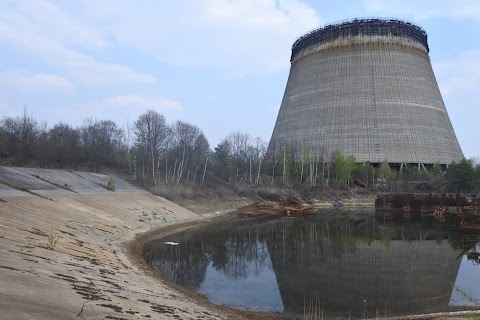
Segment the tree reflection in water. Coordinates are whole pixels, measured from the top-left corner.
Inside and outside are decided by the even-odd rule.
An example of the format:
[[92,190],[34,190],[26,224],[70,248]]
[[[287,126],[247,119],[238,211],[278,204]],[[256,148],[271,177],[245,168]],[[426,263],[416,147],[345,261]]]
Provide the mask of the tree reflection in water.
[[[238,219],[216,222],[149,243],[144,248],[143,255],[152,267],[174,282],[195,290],[210,285],[206,275],[213,271],[229,280],[227,285],[240,284],[249,277],[270,272],[279,291],[278,302],[288,312],[303,314],[305,301],[316,300],[326,312],[361,317],[364,312],[370,315],[392,315],[443,310],[447,307],[461,260],[456,258],[464,251],[453,221],[441,224],[428,218],[413,215],[411,221],[406,221],[401,218],[386,222],[383,217],[377,220],[373,214],[328,214],[324,213],[301,219]],[[247,286],[245,294],[262,301],[265,294]],[[165,246],[164,241],[180,242],[178,246]],[[261,310],[269,310],[267,306]]]
[[159,271],[170,280],[192,289],[197,289],[204,280],[207,267],[211,262],[213,268],[230,279],[240,279],[250,273],[257,274],[270,263],[268,248],[264,238],[260,236],[260,226],[252,225],[251,220],[241,221],[236,220],[225,223],[213,223],[207,226],[198,228],[168,237],[169,241],[179,242],[178,246],[165,245],[163,239],[146,244],[143,250],[144,259],[155,269]]

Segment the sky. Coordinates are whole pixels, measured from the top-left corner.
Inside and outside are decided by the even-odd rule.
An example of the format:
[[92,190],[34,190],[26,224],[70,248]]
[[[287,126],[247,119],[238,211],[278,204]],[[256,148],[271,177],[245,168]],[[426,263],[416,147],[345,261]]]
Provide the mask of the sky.
[[22,115],[25,106],[31,116],[52,126],[60,121],[78,126],[88,117],[115,121],[121,127],[131,124],[148,109],[154,109],[163,114],[169,123],[179,120],[190,122],[203,130],[212,147],[233,131],[245,132],[269,141],[288,78],[292,43],[302,34],[326,24],[359,17],[389,17],[411,21],[427,30],[432,65],[451,120],[465,157],[480,157],[477,126],[480,122],[480,1],[476,0],[348,0],[344,1],[302,0],[142,0],[85,0],[81,1],[59,0],[0,0],[0,117]]

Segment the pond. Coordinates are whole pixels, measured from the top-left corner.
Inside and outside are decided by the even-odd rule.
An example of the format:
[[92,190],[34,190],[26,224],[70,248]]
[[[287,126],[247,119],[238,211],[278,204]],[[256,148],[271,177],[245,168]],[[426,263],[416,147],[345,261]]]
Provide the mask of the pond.
[[[349,317],[356,318],[392,316],[444,311],[456,306],[472,305],[472,299],[480,299],[480,267],[469,252],[480,252],[475,238],[462,236],[457,230],[456,222],[453,218],[444,222],[438,222],[431,216],[413,214],[409,217],[393,216],[388,218],[369,212],[345,212],[321,210],[310,216],[298,219],[288,218],[227,219],[214,222],[147,243],[142,252],[143,258],[156,270],[169,280],[208,297],[212,303],[245,310],[283,313],[297,315],[320,313],[326,317]],[[461,293],[471,294],[470,298]]]

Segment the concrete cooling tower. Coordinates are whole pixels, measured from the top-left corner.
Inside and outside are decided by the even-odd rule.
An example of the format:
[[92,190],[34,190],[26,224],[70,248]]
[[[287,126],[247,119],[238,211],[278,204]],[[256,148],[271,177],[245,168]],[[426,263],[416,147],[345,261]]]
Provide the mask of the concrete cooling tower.
[[398,20],[372,19],[356,19],[351,21],[325,26],[300,37],[292,46],[291,70],[268,151],[279,154],[281,149],[296,150],[300,148],[328,160],[333,152],[339,151],[346,155],[354,155],[358,162],[380,163],[385,160],[396,166],[403,164],[429,165],[437,162],[444,165],[461,160],[463,156],[448,115],[431,66],[426,32],[420,27]]

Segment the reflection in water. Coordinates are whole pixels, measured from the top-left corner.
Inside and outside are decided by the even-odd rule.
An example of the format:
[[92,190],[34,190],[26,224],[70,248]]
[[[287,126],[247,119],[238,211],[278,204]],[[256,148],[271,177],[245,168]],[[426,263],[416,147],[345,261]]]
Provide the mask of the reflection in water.
[[[230,272],[218,271],[212,264],[207,267],[206,274],[206,279],[197,291],[208,296],[210,301],[217,304],[224,304],[236,308],[248,310],[263,311],[273,311],[280,312],[284,311],[274,271],[273,273],[270,259],[265,259],[261,261],[254,260],[236,265],[242,268],[241,276],[236,272],[232,273]],[[264,252],[268,250],[264,242],[258,242],[258,252]],[[228,267],[222,270],[228,270]]]
[[[303,219],[255,220],[235,220],[212,224],[149,243],[144,248],[143,256],[152,266],[170,280],[207,295],[212,302],[244,309],[267,311],[283,311],[291,313],[302,314],[312,299],[316,300],[324,313],[356,317],[393,315],[437,311],[447,308],[462,259],[456,259],[463,251],[454,224],[439,224],[429,219],[414,223],[401,220],[392,222],[376,221],[374,215],[364,215],[362,219],[356,219],[320,214]],[[178,246],[165,245],[164,241],[180,242]]]
[[[447,306],[460,262],[456,258],[461,251],[453,249],[446,240],[432,239],[427,241],[420,229],[417,237],[405,237],[406,233],[387,233],[392,229],[377,233],[382,239],[356,237],[343,232],[327,224],[317,236],[316,241],[307,241],[303,243],[295,235],[302,232],[302,227],[286,229],[294,232],[290,239],[288,232],[285,247],[281,243],[281,236],[277,237],[272,248],[272,258],[285,308],[299,312],[305,295],[310,296],[318,295],[321,302],[327,309],[348,310],[354,315],[361,315],[365,310],[371,315],[379,311],[383,316],[385,312],[404,313],[425,312],[427,308],[436,310]],[[307,239],[313,238],[312,231],[304,228],[303,232]]]

